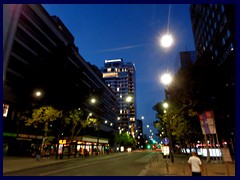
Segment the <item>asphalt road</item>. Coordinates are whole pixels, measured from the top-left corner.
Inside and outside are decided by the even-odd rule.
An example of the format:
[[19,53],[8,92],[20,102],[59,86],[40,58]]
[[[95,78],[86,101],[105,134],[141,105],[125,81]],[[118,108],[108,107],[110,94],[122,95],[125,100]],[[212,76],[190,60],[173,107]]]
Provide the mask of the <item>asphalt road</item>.
[[113,155],[105,156],[100,156],[93,158],[88,158],[78,159],[74,160],[46,166],[28,169],[4,174],[6,176],[136,176],[140,174],[144,171],[145,166],[149,163],[149,160],[153,154],[152,152],[132,152],[130,153],[118,153]]

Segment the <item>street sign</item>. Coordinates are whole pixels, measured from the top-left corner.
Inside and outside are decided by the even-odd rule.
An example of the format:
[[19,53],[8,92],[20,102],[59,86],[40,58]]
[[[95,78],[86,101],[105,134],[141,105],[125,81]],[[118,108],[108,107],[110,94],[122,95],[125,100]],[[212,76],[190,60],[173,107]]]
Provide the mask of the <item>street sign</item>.
[[163,140],[163,142],[166,146],[167,145],[169,144],[169,140],[166,136]]
[[164,156],[171,154],[168,152],[170,152],[169,147],[170,146],[165,146],[162,148],[162,152]]

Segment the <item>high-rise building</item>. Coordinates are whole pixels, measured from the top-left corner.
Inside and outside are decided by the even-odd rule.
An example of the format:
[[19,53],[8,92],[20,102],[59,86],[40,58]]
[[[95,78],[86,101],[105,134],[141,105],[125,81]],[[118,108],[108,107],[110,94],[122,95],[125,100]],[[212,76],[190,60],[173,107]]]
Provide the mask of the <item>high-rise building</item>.
[[143,121],[139,119],[137,119],[136,122],[136,127],[137,127],[136,131],[137,137],[136,136],[137,144],[137,148],[143,149],[144,148],[144,144],[143,131]]
[[190,6],[190,12],[195,44],[197,55],[197,62],[201,63],[203,61],[211,61],[211,63],[215,65],[218,75],[215,81],[218,81],[218,89],[211,94],[212,100],[215,104],[214,115],[218,132],[218,136],[221,140],[225,139],[233,146],[234,142],[235,126],[235,66],[236,60],[235,53],[236,53],[235,49],[236,45],[235,38],[235,4],[194,4]]
[[[136,81],[135,79],[136,75],[135,65],[132,63],[124,63],[123,59],[108,59],[110,60],[105,60],[104,66],[101,70],[103,74],[103,78],[106,84],[115,92],[117,99],[119,103],[119,131],[122,132],[129,132],[134,138],[136,135]],[[131,98],[127,100],[128,97],[132,97]]]
[[218,63],[222,63],[233,53],[235,45],[234,37],[235,29],[235,9],[234,5],[228,4],[195,4],[190,6],[190,11],[192,26],[193,31],[197,57],[201,57],[205,52],[212,52],[212,59]]

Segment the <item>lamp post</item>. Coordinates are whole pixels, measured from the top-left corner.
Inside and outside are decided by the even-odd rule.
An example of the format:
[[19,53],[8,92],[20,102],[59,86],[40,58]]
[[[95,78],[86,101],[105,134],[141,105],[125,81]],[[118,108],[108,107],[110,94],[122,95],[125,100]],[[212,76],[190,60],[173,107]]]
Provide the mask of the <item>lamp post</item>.
[[[168,128],[167,130],[170,142],[170,147],[171,161],[174,162],[173,150],[172,137],[171,126],[170,128],[171,124],[170,121],[168,117],[168,113],[167,115],[166,113],[167,121]],[[168,88],[168,85],[172,82],[172,78],[171,74],[167,73],[166,73],[162,75],[161,78],[161,82],[167,86]],[[168,103],[164,102],[166,103],[163,103],[163,108],[164,106],[165,112],[167,113],[166,109],[167,110],[169,106]]]
[[[168,114],[166,114],[167,119],[167,123],[168,127],[167,128],[167,133],[169,138],[170,144],[170,152],[171,162],[174,163],[173,147],[172,138],[172,134],[171,129],[170,125],[171,127],[171,123],[168,117]],[[163,103],[163,105],[164,109],[168,109],[169,106],[168,103],[164,102],[166,103]],[[165,111],[166,113],[168,112],[166,111]]]
[[[130,108],[129,105],[130,107],[129,103],[132,102],[133,98],[132,96],[128,96],[126,97],[126,101],[128,104],[128,122],[130,122]],[[131,133],[131,128],[130,131]]]

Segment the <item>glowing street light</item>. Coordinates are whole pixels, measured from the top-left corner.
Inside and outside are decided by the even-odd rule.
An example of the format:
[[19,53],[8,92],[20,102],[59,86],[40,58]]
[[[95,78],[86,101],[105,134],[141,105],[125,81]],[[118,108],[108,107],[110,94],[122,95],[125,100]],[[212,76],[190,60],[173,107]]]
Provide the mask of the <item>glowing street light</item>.
[[93,104],[96,103],[96,99],[94,98],[93,98],[89,101]]
[[160,45],[165,48],[167,48],[171,46],[173,42],[173,39],[171,35],[169,34],[167,34],[163,36],[162,37],[160,40]]
[[162,75],[161,78],[161,82],[166,85],[170,84],[172,81],[172,76],[170,74],[166,73]]
[[34,94],[37,98],[38,97],[42,96],[42,92],[38,90],[39,91],[35,91]]
[[133,98],[130,96],[129,95],[126,99],[127,102],[131,102]]
[[166,110],[169,106],[168,103],[165,102],[164,104],[163,102],[163,106]]

